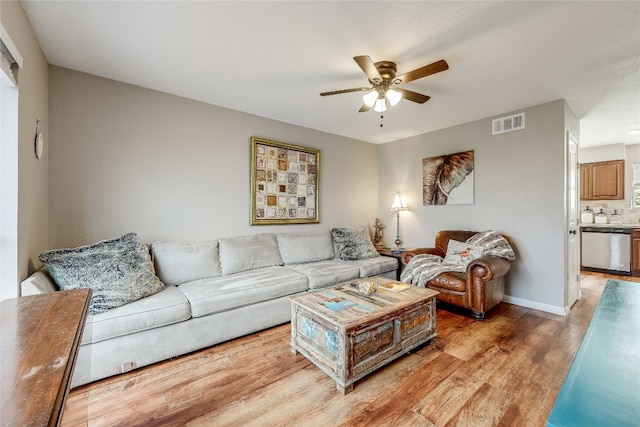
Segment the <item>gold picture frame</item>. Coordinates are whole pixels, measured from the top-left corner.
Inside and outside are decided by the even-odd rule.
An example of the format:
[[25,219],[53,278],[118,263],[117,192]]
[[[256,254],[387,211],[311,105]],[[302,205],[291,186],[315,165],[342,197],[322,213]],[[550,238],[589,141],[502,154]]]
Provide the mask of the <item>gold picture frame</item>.
[[250,225],[319,223],[319,202],[320,150],[273,141],[257,137],[251,137],[251,204]]

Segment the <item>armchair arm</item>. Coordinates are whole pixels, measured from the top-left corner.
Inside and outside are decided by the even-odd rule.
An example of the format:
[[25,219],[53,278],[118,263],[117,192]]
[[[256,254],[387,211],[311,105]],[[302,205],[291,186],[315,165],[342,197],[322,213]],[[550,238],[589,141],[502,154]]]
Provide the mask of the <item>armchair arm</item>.
[[426,254],[436,255],[444,258],[445,254],[441,248],[413,248],[415,249],[408,250],[404,252],[401,258],[402,264],[407,265],[412,258],[417,255]]
[[511,266],[511,262],[505,258],[494,256],[485,256],[476,259],[469,263],[466,273],[468,277],[474,275],[485,281],[488,281],[494,278],[501,277],[507,274]]

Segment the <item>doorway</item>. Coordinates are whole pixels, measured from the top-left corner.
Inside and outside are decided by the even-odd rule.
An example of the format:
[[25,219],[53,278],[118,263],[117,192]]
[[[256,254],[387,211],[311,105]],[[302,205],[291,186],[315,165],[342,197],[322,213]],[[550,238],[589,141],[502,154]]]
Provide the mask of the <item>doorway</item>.
[[576,301],[581,297],[580,284],[580,246],[579,207],[579,174],[578,151],[579,143],[577,139],[571,132],[567,131],[566,142],[566,197],[566,253],[565,257],[566,269],[565,267],[566,275],[565,281],[566,285],[565,295],[566,305],[567,312],[571,308]]

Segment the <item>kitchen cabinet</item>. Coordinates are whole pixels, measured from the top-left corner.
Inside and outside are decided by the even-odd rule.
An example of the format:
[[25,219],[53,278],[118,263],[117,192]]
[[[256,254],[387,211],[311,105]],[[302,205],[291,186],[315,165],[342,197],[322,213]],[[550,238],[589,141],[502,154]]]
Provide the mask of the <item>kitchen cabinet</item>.
[[632,248],[631,252],[632,256],[631,268],[632,270],[631,274],[635,277],[640,277],[640,229],[633,228],[632,231]]
[[609,161],[588,163],[584,163],[580,165],[580,196],[581,200],[624,200],[624,160],[613,160]]
[[586,163],[580,165],[580,200],[589,200],[589,185],[588,164]]

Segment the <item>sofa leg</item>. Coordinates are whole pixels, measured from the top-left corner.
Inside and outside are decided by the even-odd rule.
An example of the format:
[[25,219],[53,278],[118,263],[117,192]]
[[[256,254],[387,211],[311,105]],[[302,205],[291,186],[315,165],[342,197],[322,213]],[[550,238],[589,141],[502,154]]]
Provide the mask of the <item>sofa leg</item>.
[[485,314],[484,312],[480,312],[473,310],[472,309],[472,314],[473,318],[477,321],[483,321],[485,316]]

